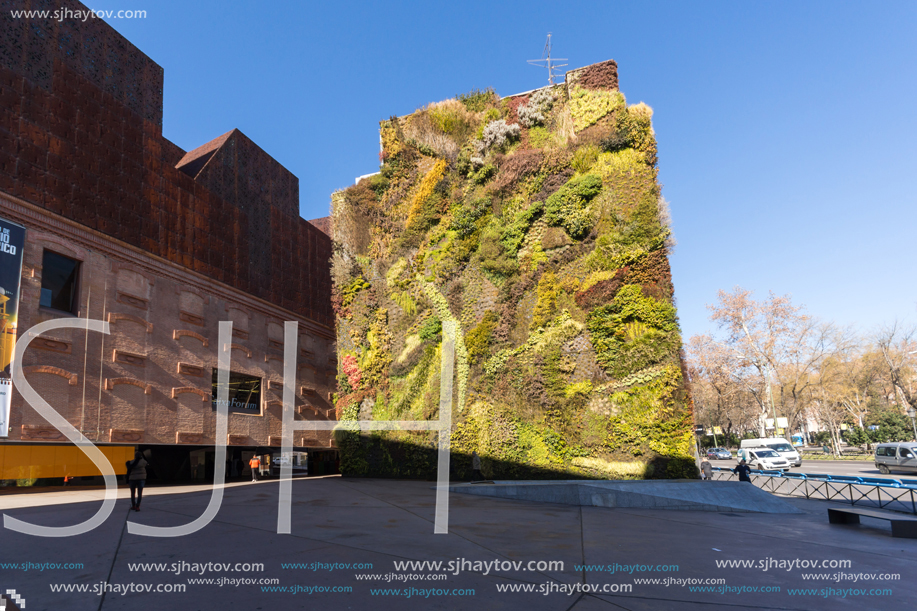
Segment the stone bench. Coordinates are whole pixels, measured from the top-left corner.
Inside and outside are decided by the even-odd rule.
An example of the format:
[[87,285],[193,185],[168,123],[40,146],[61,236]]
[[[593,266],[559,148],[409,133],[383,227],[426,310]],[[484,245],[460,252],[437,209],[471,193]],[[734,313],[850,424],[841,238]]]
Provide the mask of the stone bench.
[[917,518],[895,513],[863,508],[849,507],[840,507],[836,508],[828,508],[829,524],[860,524],[860,516],[891,521],[893,537],[917,538]]

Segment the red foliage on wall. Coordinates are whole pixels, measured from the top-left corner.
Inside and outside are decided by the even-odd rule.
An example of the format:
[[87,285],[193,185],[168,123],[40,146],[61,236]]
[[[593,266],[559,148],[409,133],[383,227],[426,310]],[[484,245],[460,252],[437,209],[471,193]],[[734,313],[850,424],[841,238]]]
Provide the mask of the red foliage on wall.
[[[650,253],[645,257],[631,265],[625,279],[626,284],[639,284],[644,285],[646,291],[661,291],[668,299],[673,293],[671,271],[665,248]],[[650,287],[659,287],[655,289]]]
[[579,85],[587,89],[618,89],[618,80],[617,65],[614,60],[609,60],[601,63],[594,64],[573,72],[575,76],[573,80]]
[[542,188],[538,194],[534,196],[533,200],[545,201],[570,179],[574,173],[573,169],[567,168],[561,172],[549,176],[544,180]]
[[505,119],[508,124],[519,122],[517,111],[518,107],[527,103],[528,96],[514,96],[516,97],[507,98],[505,102],[506,115]]
[[490,185],[490,191],[497,195],[508,195],[516,187],[519,180],[524,177],[538,172],[542,164],[543,156],[541,150],[523,150],[504,158],[496,178]]
[[617,271],[612,279],[601,281],[583,291],[576,294],[575,299],[578,305],[586,311],[610,303],[622,286],[632,284],[641,285],[643,294],[658,300],[671,300],[673,293],[669,263],[665,249],[660,249],[649,254],[633,264],[622,268]]
[[617,271],[614,277],[608,280],[600,281],[590,287],[585,291],[577,293],[575,297],[578,306],[587,311],[597,307],[611,303],[617,293],[624,284],[624,279],[628,272],[628,268],[625,267]]
[[344,355],[342,363],[342,369],[348,379],[350,386],[354,389],[359,389],[362,376],[356,357],[352,355]]

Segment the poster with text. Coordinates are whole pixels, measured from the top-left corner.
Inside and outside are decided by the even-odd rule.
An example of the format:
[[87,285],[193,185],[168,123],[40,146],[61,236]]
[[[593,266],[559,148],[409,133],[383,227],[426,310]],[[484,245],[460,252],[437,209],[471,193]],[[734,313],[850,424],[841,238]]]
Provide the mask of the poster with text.
[[0,437],[7,437],[11,395],[10,376],[10,366],[16,339],[18,305],[25,229],[0,217],[0,377],[4,382],[0,396]]

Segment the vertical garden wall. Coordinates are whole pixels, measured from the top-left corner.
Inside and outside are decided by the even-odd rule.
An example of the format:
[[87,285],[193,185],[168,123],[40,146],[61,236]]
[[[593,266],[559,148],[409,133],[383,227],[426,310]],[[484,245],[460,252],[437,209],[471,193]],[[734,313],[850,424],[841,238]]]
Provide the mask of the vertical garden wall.
[[[475,91],[381,123],[381,171],[332,197],[334,306],[337,318],[339,376],[336,406],[339,420],[422,420],[438,418],[442,321],[458,321],[452,443],[454,477],[468,477],[473,449],[482,457],[484,475],[496,478],[609,478],[682,477],[692,475],[692,407],[686,386],[668,257],[671,240],[666,206],[657,181],[657,149],[651,122],[652,110],[643,103],[628,105],[617,87],[616,64],[612,60],[568,73],[566,83],[502,100],[491,91]],[[434,477],[436,465],[434,433],[417,431],[337,432],[343,474],[354,476]]]

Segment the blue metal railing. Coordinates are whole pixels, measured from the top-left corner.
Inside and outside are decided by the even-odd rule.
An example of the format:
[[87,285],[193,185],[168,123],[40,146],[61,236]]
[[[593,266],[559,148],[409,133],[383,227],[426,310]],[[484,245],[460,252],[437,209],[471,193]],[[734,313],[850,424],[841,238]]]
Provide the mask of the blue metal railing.
[[[795,473],[772,470],[750,470],[753,484],[772,493],[788,496],[797,496],[805,498],[848,502],[852,505],[865,505],[917,514],[917,500],[914,493],[917,489],[917,480],[840,475]],[[714,479],[726,480],[735,479],[731,468],[713,467]]]

